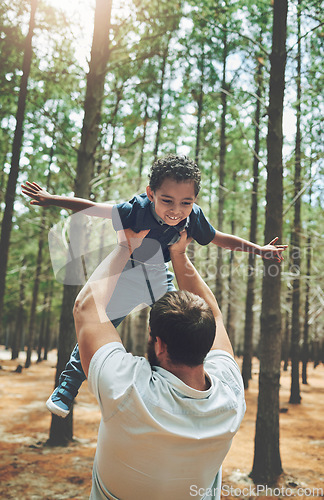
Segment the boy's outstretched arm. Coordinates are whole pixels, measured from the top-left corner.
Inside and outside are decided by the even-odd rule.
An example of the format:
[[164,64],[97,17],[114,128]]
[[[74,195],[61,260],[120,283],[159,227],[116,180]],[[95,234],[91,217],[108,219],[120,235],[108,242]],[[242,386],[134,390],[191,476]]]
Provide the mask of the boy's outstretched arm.
[[211,241],[217,246],[235,251],[241,251],[250,253],[254,253],[266,259],[276,260],[279,262],[283,260],[282,252],[285,251],[288,245],[276,245],[278,237],[274,238],[269,244],[262,246],[256,244],[248,241],[236,236],[216,231],[215,238]]
[[56,195],[51,194],[34,182],[31,183],[27,181],[25,185],[22,185],[22,193],[23,193],[31,198],[30,204],[40,206],[57,206],[66,209],[70,209],[76,212],[88,209],[87,215],[89,215],[111,219],[112,215],[112,205],[104,203],[97,203],[90,200],[86,200],[81,198]]

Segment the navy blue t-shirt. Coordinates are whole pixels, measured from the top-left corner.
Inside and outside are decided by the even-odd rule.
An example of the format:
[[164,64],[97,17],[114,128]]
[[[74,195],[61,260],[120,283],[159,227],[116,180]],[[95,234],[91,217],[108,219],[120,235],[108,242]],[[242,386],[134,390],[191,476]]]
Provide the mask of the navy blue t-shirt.
[[[130,201],[114,205],[112,213],[112,221],[114,229],[117,231],[130,228],[135,232],[150,229],[146,237],[157,240],[160,244],[163,252],[165,262],[170,261],[170,254],[167,246],[180,234],[181,230],[185,227],[187,231],[188,237],[191,237],[201,245],[207,245],[212,241],[215,235],[216,231],[213,227],[207,220],[202,210],[198,205],[194,204],[192,211],[188,218],[182,221],[175,226],[170,226],[164,222],[154,212],[154,204],[150,201],[145,193],[134,196]],[[136,258],[143,261],[140,255],[141,246],[136,252]]]

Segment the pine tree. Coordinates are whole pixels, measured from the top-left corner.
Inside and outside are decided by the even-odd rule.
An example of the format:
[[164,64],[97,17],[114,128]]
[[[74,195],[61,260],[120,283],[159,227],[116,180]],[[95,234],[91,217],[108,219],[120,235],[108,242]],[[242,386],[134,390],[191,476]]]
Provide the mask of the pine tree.
[[[282,472],[282,468],[279,447],[279,390],[281,351],[281,322],[280,299],[281,277],[280,265],[265,259],[262,296],[259,390],[253,467],[251,475],[255,483],[273,483]],[[283,141],[282,126],[283,104],[285,81],[286,49],[286,33],[288,4],[287,0],[274,0],[273,7],[273,24],[269,98],[268,119],[267,152],[268,156],[267,169],[267,198],[265,232],[265,241],[270,242],[276,235],[281,241],[282,233],[283,177],[282,156],[282,145]]]

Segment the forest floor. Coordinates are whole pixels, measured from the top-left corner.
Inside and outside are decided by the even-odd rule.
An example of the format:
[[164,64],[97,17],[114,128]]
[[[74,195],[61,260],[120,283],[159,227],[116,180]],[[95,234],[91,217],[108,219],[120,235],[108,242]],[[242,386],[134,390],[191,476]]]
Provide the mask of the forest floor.
[[[91,483],[91,472],[95,449],[100,414],[96,401],[87,388],[87,383],[83,384],[74,409],[74,441],[67,447],[51,448],[45,445],[48,438],[51,416],[44,405],[53,388],[56,362],[56,351],[51,351],[48,361],[37,364],[33,362],[29,369],[23,369],[21,374],[15,372],[17,365],[24,363],[25,356],[22,352],[19,360],[11,361],[9,352],[0,346],[0,500],[63,500],[67,499],[84,500],[89,498]],[[252,468],[258,387],[258,362],[253,360],[253,379],[246,394],[247,412],[243,422],[223,465],[223,500],[296,497],[300,499],[313,498],[323,498],[324,480],[324,432],[323,428],[324,410],[324,366],[320,365],[315,369],[309,363],[308,374],[308,385],[301,385],[302,404],[289,406],[290,372],[283,372],[281,377],[280,406],[287,411],[280,414],[280,451],[284,472],[274,490],[261,491],[262,486],[254,486],[248,475]],[[188,494],[188,499],[196,497]]]

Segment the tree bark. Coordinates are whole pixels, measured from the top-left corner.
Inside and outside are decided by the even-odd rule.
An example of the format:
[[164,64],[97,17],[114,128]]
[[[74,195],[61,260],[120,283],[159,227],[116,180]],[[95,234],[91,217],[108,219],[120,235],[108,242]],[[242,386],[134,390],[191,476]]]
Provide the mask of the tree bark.
[[141,186],[142,174],[144,162],[144,150],[146,142],[147,127],[148,119],[148,107],[149,99],[147,94],[146,93],[145,100],[144,110],[143,127],[143,131],[141,145],[141,149],[139,165],[139,172],[138,178],[137,189],[139,190]]
[[[259,390],[255,440],[254,461],[251,476],[255,483],[263,483],[270,484],[274,483],[282,471],[279,444],[279,389],[281,354],[281,315],[280,304],[281,270],[279,264],[265,260],[262,293]],[[273,7],[273,24],[268,117],[267,153],[268,157],[267,168],[265,241],[268,242],[277,235],[281,241],[282,229],[283,181],[282,152],[283,135],[282,130],[283,102],[284,96],[286,53],[286,33],[288,4],[287,0],[274,0]]]
[[44,243],[46,235],[46,217],[45,208],[43,208],[43,211],[39,238],[37,259],[36,262],[36,267],[34,281],[32,300],[29,322],[28,332],[27,349],[27,353],[25,365],[25,369],[29,367],[31,363],[31,358],[32,350],[34,346],[35,328],[36,311],[40,278],[42,262],[42,255]]
[[290,345],[290,317],[288,309],[290,302],[290,298],[288,294],[287,303],[287,309],[285,315],[285,328],[283,340],[282,351],[282,358],[284,362],[283,370],[286,371],[288,370],[289,355]]
[[8,179],[5,200],[5,208],[2,223],[0,243],[0,253],[1,257],[0,262],[0,338],[1,334],[3,312],[3,308],[6,280],[6,276],[11,232],[17,181],[20,165],[20,158],[23,135],[23,128],[27,96],[27,88],[33,53],[32,46],[32,41],[35,25],[35,16],[38,0],[31,0],[31,8],[29,26],[29,30],[25,42],[22,75],[20,85],[16,118],[16,125],[12,147],[11,167]]
[[299,404],[301,400],[300,392],[299,375],[300,349],[299,350],[300,328],[300,265],[301,261],[300,248],[301,212],[301,197],[298,195],[301,189],[301,38],[301,0],[298,0],[297,13],[298,37],[297,66],[297,94],[296,117],[295,163],[295,175],[294,184],[295,188],[294,197],[296,200],[294,206],[294,224],[291,237],[292,259],[293,272],[294,278],[292,282],[292,317],[291,340],[291,389],[289,403],[294,404]]
[[48,292],[45,292],[43,302],[43,307],[42,314],[41,323],[38,341],[38,345],[37,354],[38,352],[37,363],[38,363],[42,361],[42,351],[44,344],[45,335],[46,321],[46,310],[48,298]]
[[308,384],[307,379],[307,367],[309,356],[308,340],[309,334],[309,306],[310,284],[311,256],[311,237],[309,234],[307,241],[307,251],[306,260],[307,264],[306,285],[305,310],[304,326],[303,337],[302,364],[302,384]]
[[11,359],[13,360],[18,358],[21,347],[22,335],[25,318],[25,261],[24,258],[21,265],[20,276],[20,283],[19,302],[19,306],[17,314],[17,319],[16,321],[14,334],[12,342],[12,354]]
[[[254,320],[253,308],[254,302],[255,272],[255,253],[249,253],[248,258],[248,276],[245,309],[244,342],[244,351],[242,369],[242,375],[245,389],[248,389],[249,381],[252,377],[253,336]],[[257,223],[258,195],[259,173],[260,130],[261,102],[263,80],[262,71],[262,62],[258,60],[256,79],[257,80],[255,120],[254,147],[255,154],[253,160],[253,182],[251,200],[250,235],[249,234],[250,241],[255,243],[257,238]]]
[[[228,280],[228,297],[227,316],[226,325],[227,331],[234,351],[235,353],[235,325],[233,319],[233,307],[235,296],[234,288],[233,283],[233,267],[235,258],[234,251],[231,251],[230,254],[229,271]],[[235,234],[235,203],[233,203],[232,213],[231,228],[231,234]],[[236,187],[236,172],[234,172],[233,177],[233,192],[235,197]]]
[[48,299],[46,310],[46,323],[45,332],[44,351],[44,355],[43,359],[47,361],[49,346],[50,346],[51,328],[51,309],[52,305],[53,289],[53,282],[51,282]]
[[107,176],[110,177],[110,171],[112,163],[112,159],[114,150],[116,135],[116,121],[120,103],[123,97],[123,85],[121,88],[117,88],[116,91],[116,100],[113,112],[111,116],[110,122],[112,126],[113,129],[112,134],[112,139],[111,144],[109,149],[108,162],[108,169]]
[[205,54],[204,45],[202,45],[202,51],[200,60],[198,62],[198,66],[200,70],[200,81],[199,92],[197,102],[197,119],[196,138],[195,157],[195,161],[199,166],[200,149],[201,127],[201,122],[203,111],[203,101],[204,95],[203,91],[205,75]]
[[[311,243],[312,243],[310,230],[307,238],[306,259],[306,288],[304,324],[303,339],[302,362],[302,383],[307,385],[307,365],[309,357],[309,347],[308,343],[309,331],[309,316],[310,294],[310,287],[311,265]],[[312,191],[310,185],[309,192],[309,206],[311,206]],[[310,177],[311,175],[311,165],[310,167]]]
[[[196,138],[195,157],[195,161],[199,166],[200,149],[201,127],[201,122],[203,111],[203,87],[204,83],[205,63],[205,59],[204,46],[202,46],[202,52],[200,60],[198,62],[198,66],[200,70],[200,81],[199,92],[197,102],[197,117]],[[195,259],[196,247],[195,240],[192,240],[188,246],[187,253],[190,260],[195,266]]]
[[137,356],[144,356],[145,354],[148,335],[148,324],[149,308],[147,307],[142,309],[137,316],[133,325],[133,331],[131,332],[132,340],[132,353]]
[[155,145],[154,150],[154,160],[157,159],[160,142],[161,131],[162,125],[163,110],[164,98],[164,88],[163,90],[164,85],[166,66],[169,49],[169,45],[171,37],[171,32],[168,36],[165,48],[164,48],[162,56],[161,75],[159,90],[159,105],[157,119],[157,129]]
[[[34,282],[31,308],[30,315],[28,331],[27,350],[26,362],[25,363],[25,368],[29,367],[31,363],[31,358],[32,350],[34,346],[35,330],[35,324],[36,312],[38,296],[39,285],[42,263],[43,253],[42,255],[44,243],[47,236],[46,231],[46,208],[43,208],[40,229],[36,266]],[[51,172],[50,168],[53,160],[54,152],[54,139],[53,144],[50,151],[49,170],[47,178],[47,190],[50,186]]]
[[[90,182],[93,176],[95,161],[95,155],[99,140],[102,104],[104,93],[104,86],[110,50],[109,40],[112,0],[96,0],[94,29],[89,70],[87,77],[87,86],[84,107],[84,115],[80,146],[78,152],[77,168],[74,192],[76,197],[88,198],[90,193]],[[55,384],[57,386],[60,373],[64,368],[69,358],[75,339],[74,323],[72,312],[76,296],[79,290],[79,286],[64,285],[63,300],[61,313],[59,339],[58,356]],[[73,432],[73,423],[72,416],[72,411],[67,418],[62,419],[53,415],[48,444],[53,446],[60,445],[65,445],[72,440]],[[82,238],[82,227],[78,228],[78,219],[75,220],[74,234],[69,237],[75,248],[81,248],[83,243]]]
[[[227,32],[226,25],[223,34],[223,61],[222,84],[221,99],[222,111],[221,120],[220,143],[219,166],[219,175],[218,204],[218,220],[217,218],[218,225],[217,230],[222,231],[223,229],[223,215],[225,196],[224,188],[225,174],[226,148],[226,124],[227,102],[227,93],[228,88],[226,81],[226,69],[228,49],[227,44]],[[223,280],[223,256],[221,247],[217,247],[217,259],[216,282],[216,296],[220,308],[222,308]]]

